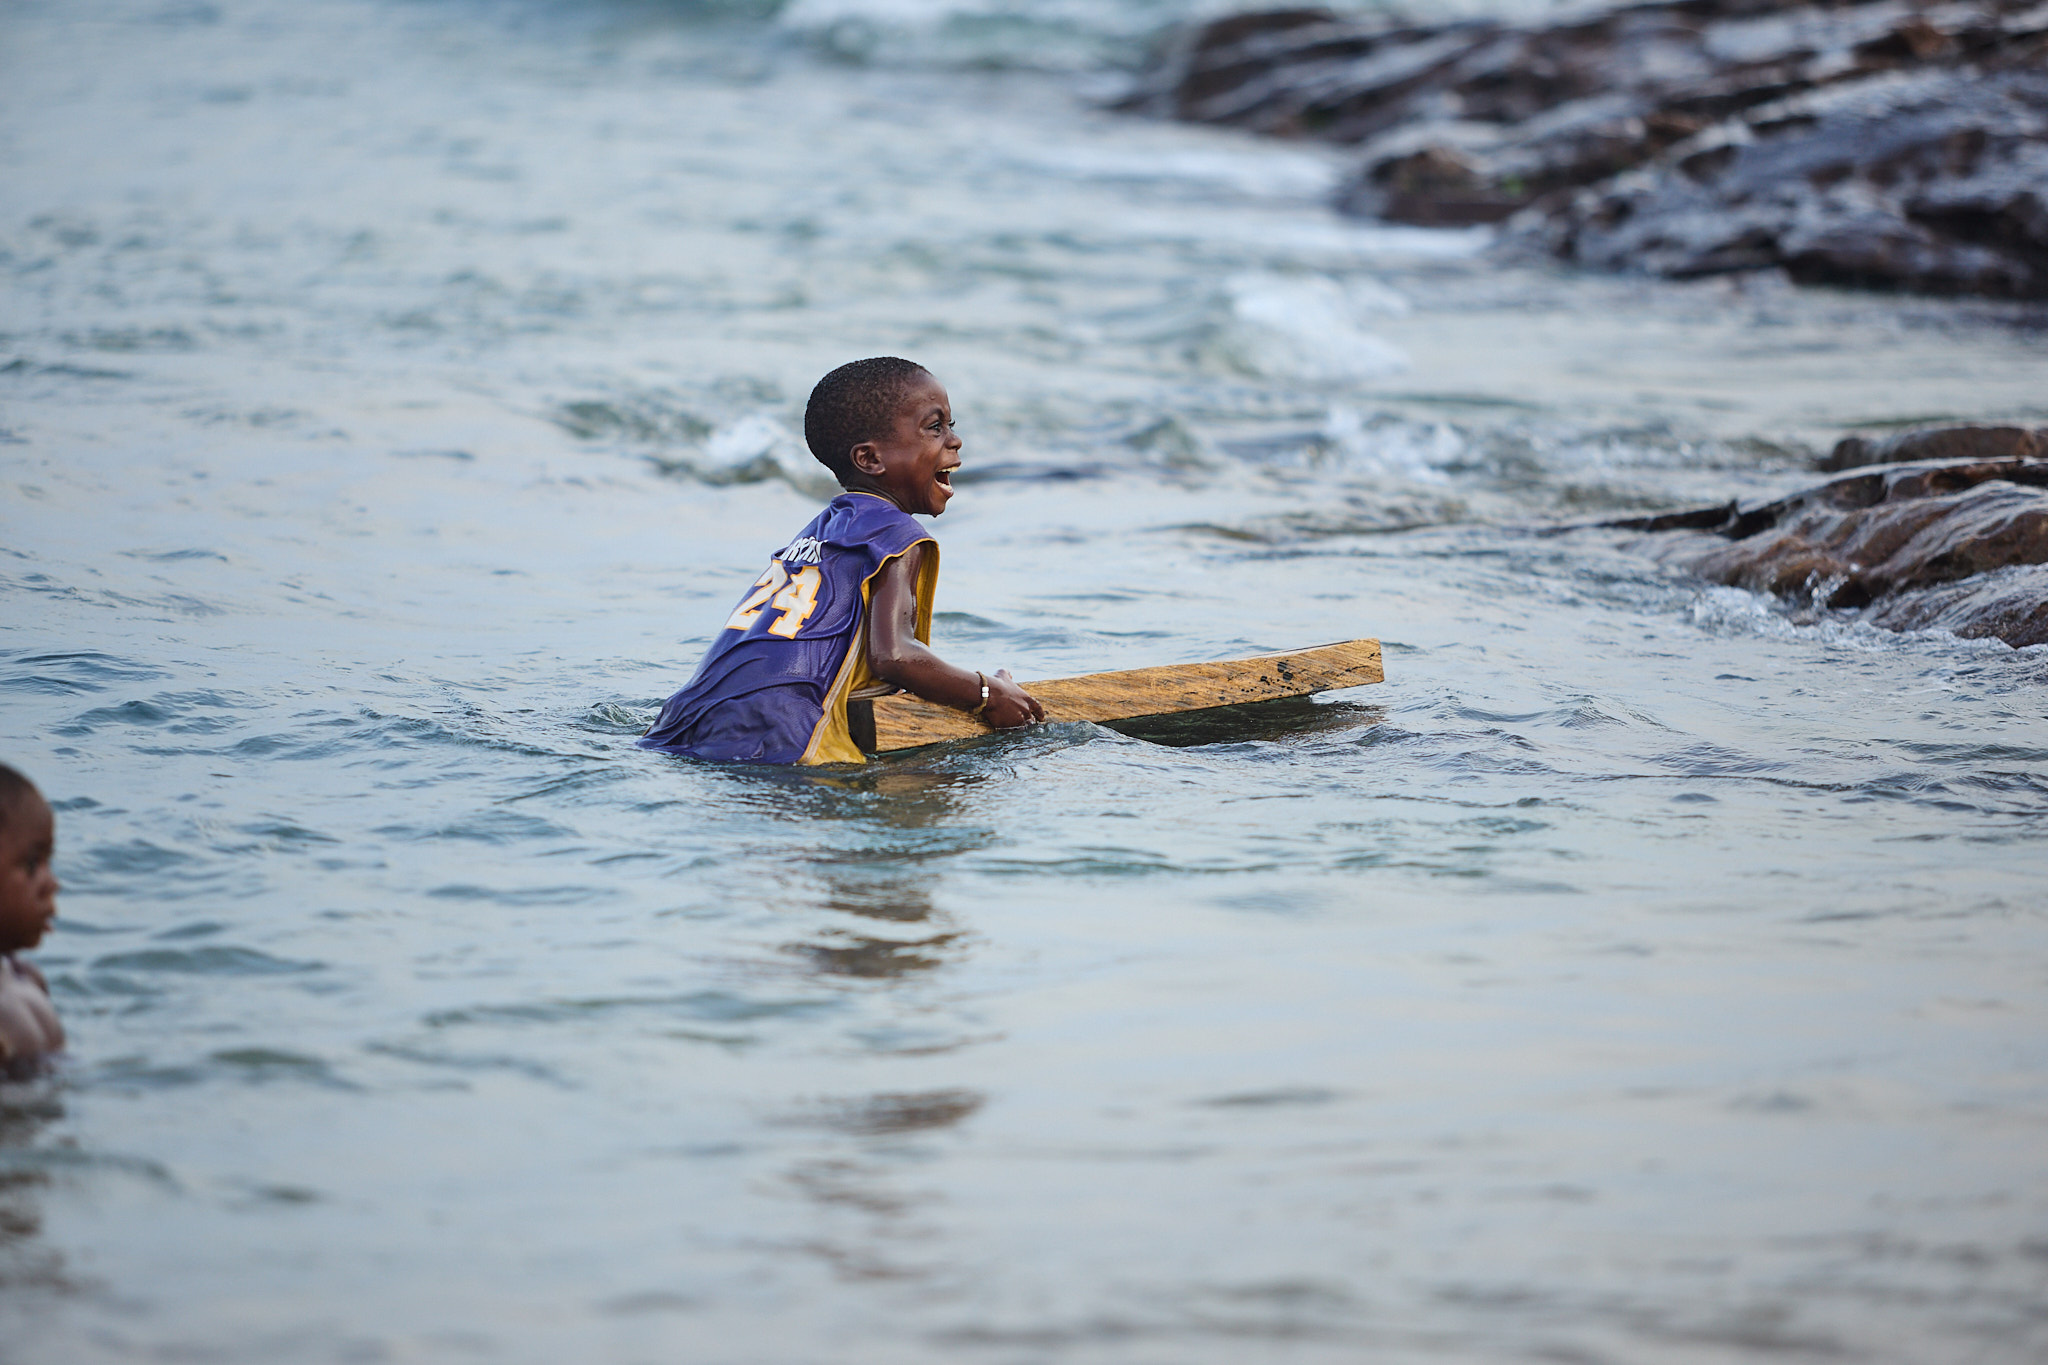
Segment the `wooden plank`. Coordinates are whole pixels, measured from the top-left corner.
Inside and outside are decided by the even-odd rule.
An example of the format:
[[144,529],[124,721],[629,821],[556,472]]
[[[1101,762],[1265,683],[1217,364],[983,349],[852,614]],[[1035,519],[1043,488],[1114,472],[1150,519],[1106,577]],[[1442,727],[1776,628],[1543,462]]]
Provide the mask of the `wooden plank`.
[[[1288,698],[1383,681],[1380,642],[1366,639],[1233,660],[1191,663],[1021,683],[1044,706],[1049,721],[1112,721]],[[854,733],[870,752],[884,752],[989,733],[988,727],[959,711],[901,694],[850,702]],[[861,709],[871,706],[872,735],[866,731]]]

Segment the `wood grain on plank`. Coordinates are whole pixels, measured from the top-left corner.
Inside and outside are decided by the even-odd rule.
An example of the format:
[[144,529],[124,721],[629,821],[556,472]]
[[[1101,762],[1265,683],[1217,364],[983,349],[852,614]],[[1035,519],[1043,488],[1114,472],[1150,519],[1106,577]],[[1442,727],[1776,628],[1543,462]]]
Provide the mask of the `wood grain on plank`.
[[[1112,721],[1288,698],[1383,681],[1380,642],[1366,639],[1233,660],[1181,664],[1021,683],[1044,706],[1049,721]],[[988,727],[962,712],[903,694],[873,699],[873,752],[884,752],[988,733]]]

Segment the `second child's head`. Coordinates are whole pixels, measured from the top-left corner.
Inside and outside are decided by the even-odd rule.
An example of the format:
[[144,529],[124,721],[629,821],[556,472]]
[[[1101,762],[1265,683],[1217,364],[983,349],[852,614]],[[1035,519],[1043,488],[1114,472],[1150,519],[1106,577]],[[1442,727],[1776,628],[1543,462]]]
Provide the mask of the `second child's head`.
[[960,466],[961,441],[954,432],[949,396],[943,386],[922,366],[896,357],[876,357],[840,366],[820,380],[809,397],[804,424],[806,441],[815,457],[850,491],[869,492],[888,499],[904,511],[937,516],[953,495],[952,472]]
[[56,914],[56,896],[59,886],[51,866],[54,849],[54,814],[34,784],[11,767],[0,765],[0,952],[9,953],[36,946]]

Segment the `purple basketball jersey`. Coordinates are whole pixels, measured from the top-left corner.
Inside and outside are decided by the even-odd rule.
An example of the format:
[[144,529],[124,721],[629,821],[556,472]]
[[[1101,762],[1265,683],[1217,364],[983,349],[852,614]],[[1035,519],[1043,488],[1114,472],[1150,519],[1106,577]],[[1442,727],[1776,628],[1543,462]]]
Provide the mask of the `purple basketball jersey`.
[[[667,701],[657,721],[637,743],[645,748],[717,761],[788,764],[863,761],[847,733],[846,696],[866,674],[864,627],[871,581],[886,563],[930,536],[911,516],[879,496],[846,492],[837,497],[776,556],[724,624],[690,682]],[[938,551],[934,541],[919,577],[917,637],[927,642]]]

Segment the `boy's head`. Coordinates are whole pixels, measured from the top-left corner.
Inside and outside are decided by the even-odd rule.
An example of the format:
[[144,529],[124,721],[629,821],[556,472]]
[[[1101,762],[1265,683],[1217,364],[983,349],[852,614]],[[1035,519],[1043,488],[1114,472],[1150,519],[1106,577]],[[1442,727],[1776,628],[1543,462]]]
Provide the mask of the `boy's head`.
[[0,763],[0,952],[12,952],[36,946],[56,914],[56,894],[60,887],[50,866],[54,848],[54,817],[50,807],[33,784],[15,769]]
[[877,493],[909,512],[938,515],[952,495],[951,474],[959,465],[960,439],[954,434],[949,399],[943,387],[923,366],[895,357],[877,357],[844,365],[825,376],[812,391],[805,414],[805,438],[812,452],[848,490]]

